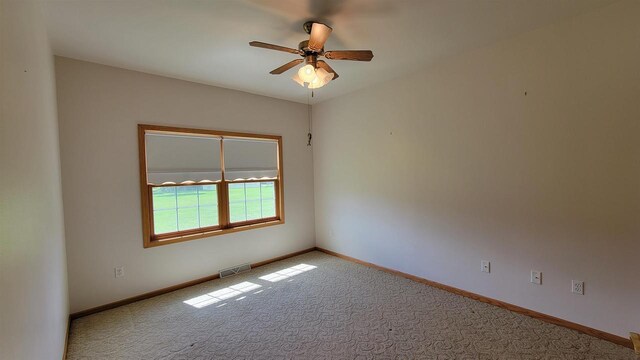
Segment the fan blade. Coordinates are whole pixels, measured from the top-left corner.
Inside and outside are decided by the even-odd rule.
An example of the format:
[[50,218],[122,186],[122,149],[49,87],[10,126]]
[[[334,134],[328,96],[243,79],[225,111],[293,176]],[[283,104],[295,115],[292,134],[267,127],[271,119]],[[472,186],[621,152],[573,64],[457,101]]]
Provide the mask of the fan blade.
[[368,50],[343,50],[345,51],[339,50],[341,51],[327,51],[323,54],[327,59],[336,60],[343,60],[364,61],[371,61],[373,55],[372,51]]
[[270,74],[280,74],[288,70],[293,67],[298,65],[303,62],[303,59],[296,59],[281,66],[271,71]]
[[324,45],[332,31],[332,28],[324,24],[320,23],[313,23],[308,44],[309,49],[315,51],[319,51],[323,49]]
[[250,46],[268,49],[279,51],[287,52],[300,55],[301,54],[300,50],[295,49],[266,43],[257,41],[253,41],[249,43]]
[[318,60],[317,62],[317,66],[321,68],[330,73],[333,73],[334,75],[333,80],[337,79],[339,76],[326,62],[322,60]]

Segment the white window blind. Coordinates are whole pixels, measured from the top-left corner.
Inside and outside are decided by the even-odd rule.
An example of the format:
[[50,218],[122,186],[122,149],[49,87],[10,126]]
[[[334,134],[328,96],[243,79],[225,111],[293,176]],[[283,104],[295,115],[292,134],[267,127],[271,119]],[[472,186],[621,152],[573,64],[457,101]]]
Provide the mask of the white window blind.
[[146,149],[147,179],[148,183],[157,185],[166,183],[205,182],[217,181],[221,180],[220,150],[220,138],[199,136],[161,134],[147,133],[145,137]]
[[236,139],[224,139],[224,152],[225,180],[274,179],[278,178],[278,143],[272,140]]

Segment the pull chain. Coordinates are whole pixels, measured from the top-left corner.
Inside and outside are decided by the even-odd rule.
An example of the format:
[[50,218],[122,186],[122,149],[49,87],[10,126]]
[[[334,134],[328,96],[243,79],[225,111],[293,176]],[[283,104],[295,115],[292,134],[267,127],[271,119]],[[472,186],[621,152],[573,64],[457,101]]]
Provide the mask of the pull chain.
[[[312,112],[310,103],[309,92],[308,94],[308,114],[309,128],[307,136],[308,140],[307,146],[311,146],[312,144],[312,132],[311,134],[312,126]],[[312,89],[310,93],[311,97],[315,96]]]

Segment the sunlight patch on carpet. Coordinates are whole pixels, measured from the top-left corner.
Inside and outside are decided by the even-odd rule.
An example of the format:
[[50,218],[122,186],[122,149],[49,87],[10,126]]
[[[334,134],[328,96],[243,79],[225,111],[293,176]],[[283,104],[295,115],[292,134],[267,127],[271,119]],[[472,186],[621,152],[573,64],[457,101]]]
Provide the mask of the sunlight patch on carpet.
[[281,280],[286,279],[304,272],[317,268],[316,266],[304,264],[301,264],[291,267],[260,277],[260,279],[272,282],[277,282]]
[[195,297],[183,302],[197,308],[201,308],[221,301],[226,300],[241,294],[260,288],[260,285],[247,281],[224,288],[213,292]]

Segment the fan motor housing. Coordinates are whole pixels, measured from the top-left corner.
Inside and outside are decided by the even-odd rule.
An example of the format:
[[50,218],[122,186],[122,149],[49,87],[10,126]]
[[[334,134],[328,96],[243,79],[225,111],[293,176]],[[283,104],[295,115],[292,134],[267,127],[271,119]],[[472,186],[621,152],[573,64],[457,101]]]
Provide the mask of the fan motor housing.
[[324,52],[324,48],[319,51],[315,51],[310,49],[308,46],[309,41],[307,40],[303,40],[305,41],[300,42],[297,48],[303,52],[305,57],[312,54],[321,54]]
[[315,68],[317,68],[317,55],[315,54],[305,55],[305,64],[310,64]]

